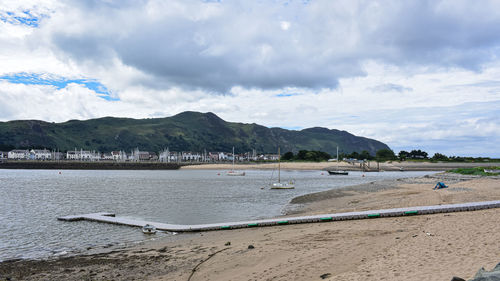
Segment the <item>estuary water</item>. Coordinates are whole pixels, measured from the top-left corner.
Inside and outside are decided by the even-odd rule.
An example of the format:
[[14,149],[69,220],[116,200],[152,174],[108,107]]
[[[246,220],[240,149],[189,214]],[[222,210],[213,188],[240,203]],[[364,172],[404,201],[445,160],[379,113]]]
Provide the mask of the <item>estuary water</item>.
[[[58,216],[72,215],[99,212],[113,212],[118,216],[177,224],[188,224],[211,223],[268,218],[281,215],[284,208],[291,199],[299,195],[380,180],[420,176],[435,172],[390,172],[370,173],[350,172],[348,176],[329,176],[325,171],[281,171],[281,179],[296,179],[296,188],[292,190],[272,190],[268,189],[273,170],[247,170],[245,177],[231,177],[225,175],[225,171],[205,170],[134,171],[42,170],[0,170],[0,261],[12,259],[37,259],[69,254],[84,253],[90,249],[140,242],[152,238],[144,233],[138,228],[85,221],[73,222],[57,221]],[[155,237],[173,236],[171,232],[155,234]]]

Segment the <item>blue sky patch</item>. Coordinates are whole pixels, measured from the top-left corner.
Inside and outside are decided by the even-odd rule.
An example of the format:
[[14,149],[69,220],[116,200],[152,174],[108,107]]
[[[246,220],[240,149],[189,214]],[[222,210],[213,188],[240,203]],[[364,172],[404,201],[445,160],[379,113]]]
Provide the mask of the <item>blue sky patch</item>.
[[26,10],[19,14],[16,14],[12,12],[0,12],[0,21],[11,24],[18,25],[25,25],[31,27],[39,27],[40,17],[34,15],[28,10]]
[[279,127],[284,129],[291,130],[296,130],[296,131],[304,129],[302,128],[304,127],[296,126],[281,126]]
[[69,79],[62,77],[32,73],[17,73],[15,74],[0,76],[0,80],[4,80],[14,84],[37,85],[47,85],[52,86],[59,90],[65,88],[69,84],[73,83],[81,85],[95,92],[97,95],[99,97],[109,101],[116,101],[120,99],[111,96],[111,92],[102,84],[98,81],[93,79]]
[[288,97],[300,95],[301,94],[295,93],[281,93],[274,96],[279,97]]

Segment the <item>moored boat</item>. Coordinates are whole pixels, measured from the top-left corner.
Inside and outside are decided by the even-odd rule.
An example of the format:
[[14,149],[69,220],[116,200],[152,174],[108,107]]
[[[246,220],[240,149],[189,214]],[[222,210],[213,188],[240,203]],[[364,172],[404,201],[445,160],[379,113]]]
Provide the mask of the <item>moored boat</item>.
[[348,171],[336,170],[328,170],[328,173],[331,175],[348,175]]
[[328,170],[329,175],[348,175],[348,171],[342,170],[339,169],[339,159],[338,154],[339,156],[338,149],[338,145],[337,148],[337,155],[336,159],[337,163],[337,169],[335,170]]
[[230,170],[232,171],[228,171],[227,174],[229,176],[245,176],[245,172]]
[[148,234],[155,234],[157,231],[155,226],[153,225],[147,224],[145,225],[144,225],[142,229],[143,233]]
[[245,176],[245,172],[243,171],[236,171],[234,170],[235,164],[235,159],[234,146],[233,149],[233,157],[232,170],[231,170],[226,173],[226,175],[231,176]]
[[294,189],[295,187],[295,182],[294,180],[290,180],[287,182],[281,182],[280,175],[280,150],[278,147],[278,182],[276,183],[272,183],[270,187],[270,189]]

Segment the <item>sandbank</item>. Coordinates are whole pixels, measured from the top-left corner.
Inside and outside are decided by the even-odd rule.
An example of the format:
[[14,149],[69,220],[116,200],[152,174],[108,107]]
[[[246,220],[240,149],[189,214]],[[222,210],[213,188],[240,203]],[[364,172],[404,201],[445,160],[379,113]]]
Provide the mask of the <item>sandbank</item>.
[[[408,161],[391,161],[378,163],[374,161],[370,161],[366,167],[373,171],[379,170],[384,171],[398,171],[402,170],[407,171],[444,171],[457,168],[473,167],[482,166],[486,167],[498,164],[499,163],[461,163],[439,162],[432,163],[430,162]],[[280,162],[281,169],[288,170],[333,170],[338,169],[350,171],[358,171],[362,170],[359,164],[350,164],[344,161],[340,161],[339,163],[335,162]],[[223,164],[197,164],[182,166],[181,169],[202,169],[225,170],[231,170],[233,166],[231,163]],[[277,163],[247,163],[245,164],[236,164],[234,168],[238,170],[273,169],[277,169]]]

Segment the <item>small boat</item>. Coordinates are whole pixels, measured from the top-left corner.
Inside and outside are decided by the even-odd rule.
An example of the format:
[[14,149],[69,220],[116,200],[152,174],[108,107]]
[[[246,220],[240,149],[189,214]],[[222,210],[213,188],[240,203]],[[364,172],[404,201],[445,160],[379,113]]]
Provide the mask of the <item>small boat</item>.
[[227,174],[225,175],[232,176],[245,176],[245,172],[239,171],[235,171],[234,168],[235,164],[235,160],[234,147],[233,148],[233,159],[232,170],[227,172]]
[[270,188],[273,189],[294,189],[295,187],[295,182],[292,180],[291,180],[287,182],[283,182],[273,183]]
[[295,182],[292,180],[287,181],[289,182],[281,182],[280,179],[280,150],[278,147],[278,182],[276,183],[272,183],[270,187],[270,189],[294,189],[295,187]]
[[232,171],[228,171],[227,174],[229,176],[245,176],[245,172],[243,172],[231,170]]
[[328,170],[328,173],[331,175],[348,175],[348,171],[334,170]]
[[147,224],[145,225],[144,225],[142,229],[143,233],[148,234],[155,234],[157,231],[155,226],[153,225]]
[[484,172],[487,173],[500,173],[500,169],[484,169]]
[[337,170],[328,170],[329,175],[348,175],[348,171],[340,170],[339,167],[339,161],[338,154],[339,156],[338,149],[338,145],[337,147],[337,158],[336,156],[337,164]]

